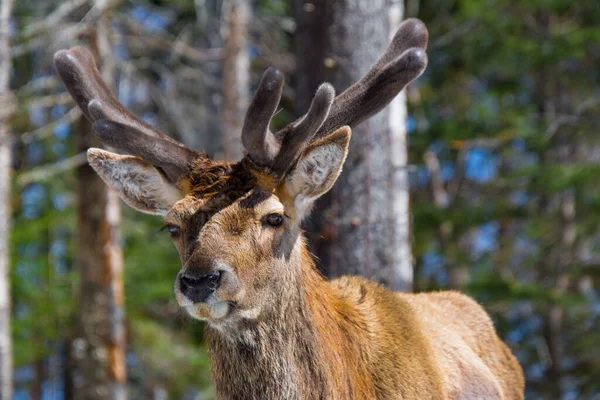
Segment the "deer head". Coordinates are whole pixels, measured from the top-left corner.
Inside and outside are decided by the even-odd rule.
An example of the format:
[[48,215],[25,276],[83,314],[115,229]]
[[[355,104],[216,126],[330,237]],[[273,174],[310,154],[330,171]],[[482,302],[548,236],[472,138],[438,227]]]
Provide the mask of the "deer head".
[[161,215],[180,255],[182,266],[174,284],[177,301],[195,318],[208,320],[215,324],[227,320],[258,318],[280,294],[293,287],[304,252],[299,226],[316,199],[331,188],[341,171],[348,149],[352,127],[381,110],[409,83],[421,75],[426,65],[427,30],[420,21],[412,19],[403,23],[383,56],[361,80],[337,97],[332,86],[326,83],[319,87],[306,115],[277,132],[269,130],[270,121],[280,101],[284,80],[280,72],[270,67],[266,72],[248,109],[241,135],[246,154],[238,163],[216,162],[159,132],[127,111],[110,92],[101,78],[91,53],[80,46],[58,52],[54,60],[59,75],[83,113],[93,123],[93,132],[103,143],[128,155],[122,155],[95,148],[88,149],[88,161],[98,174],[128,205],[142,212]]

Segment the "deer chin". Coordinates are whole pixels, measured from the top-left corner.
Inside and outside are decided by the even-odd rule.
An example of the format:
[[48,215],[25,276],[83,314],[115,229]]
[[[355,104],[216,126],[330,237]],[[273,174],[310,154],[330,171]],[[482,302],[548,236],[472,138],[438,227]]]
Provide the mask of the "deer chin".
[[191,317],[203,321],[208,321],[210,322],[222,320],[227,317],[232,307],[230,303],[226,301],[211,301],[209,302],[193,304],[183,306],[183,307]]

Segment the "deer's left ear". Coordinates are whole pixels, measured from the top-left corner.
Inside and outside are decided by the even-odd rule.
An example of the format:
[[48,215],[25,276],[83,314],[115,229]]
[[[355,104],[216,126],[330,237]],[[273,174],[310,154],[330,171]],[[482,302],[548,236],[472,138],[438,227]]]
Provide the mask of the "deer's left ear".
[[182,192],[175,185],[171,183],[152,165],[137,157],[121,155],[92,147],[88,152],[88,161],[105,183],[118,192],[121,198],[130,206],[144,213],[159,215],[165,215],[174,204],[183,197]]
[[283,183],[286,196],[293,200],[298,219],[305,218],[315,200],[330,190],[340,173],[347,154],[351,135],[350,127],[344,126],[333,133],[309,145],[301,155],[294,169],[288,173]]

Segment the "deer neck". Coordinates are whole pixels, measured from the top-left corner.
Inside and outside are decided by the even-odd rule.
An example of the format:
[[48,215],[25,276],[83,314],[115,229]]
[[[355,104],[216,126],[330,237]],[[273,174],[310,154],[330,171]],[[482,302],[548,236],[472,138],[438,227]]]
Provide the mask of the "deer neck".
[[296,260],[297,271],[290,285],[272,300],[273,307],[257,320],[237,322],[234,332],[226,332],[222,329],[207,328],[207,336],[212,365],[212,371],[218,398],[283,398],[290,399],[347,398],[360,393],[369,394],[364,391],[365,364],[358,354],[361,347],[359,332],[356,332],[356,313],[317,271],[307,250],[303,244]]

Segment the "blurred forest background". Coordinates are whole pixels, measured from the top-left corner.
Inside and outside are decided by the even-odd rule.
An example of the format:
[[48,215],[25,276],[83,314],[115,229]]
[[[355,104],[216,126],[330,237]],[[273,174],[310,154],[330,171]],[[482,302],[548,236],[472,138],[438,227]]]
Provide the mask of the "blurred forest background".
[[[192,147],[220,159],[235,159],[241,155],[239,135],[246,104],[264,69],[273,64],[288,77],[283,100],[274,123],[281,126],[304,112],[318,82],[329,79],[340,92],[355,79],[351,65],[364,74],[384,49],[398,18],[419,17],[430,31],[429,68],[385,114],[367,123],[362,136],[355,133],[346,173],[306,226],[313,249],[325,274],[363,273],[397,289],[430,290],[453,288],[474,296],[490,313],[500,334],[521,362],[527,378],[527,399],[600,399],[600,3],[595,0],[425,0],[327,1],[257,0],[2,0],[0,19],[0,389],[2,399],[109,398],[104,384],[125,387],[130,398],[210,399],[213,395],[201,324],[182,315],[173,299],[173,281],[180,266],[167,234],[158,232],[162,221],[118,205],[86,166],[84,151],[90,145],[89,128],[53,71],[52,56],[58,50],[80,44],[90,47],[119,100],[145,120]],[[370,195],[382,183],[366,178],[351,180],[363,162],[382,158],[397,175],[382,200]],[[397,247],[377,227],[389,220],[409,233]],[[366,271],[344,260],[354,245],[361,255],[374,250]],[[410,194],[410,202],[397,209],[381,205],[388,195],[401,200]],[[378,272],[390,267],[390,260],[402,266],[386,278]],[[370,218],[371,208],[386,212]],[[390,258],[378,252],[397,251]]]

